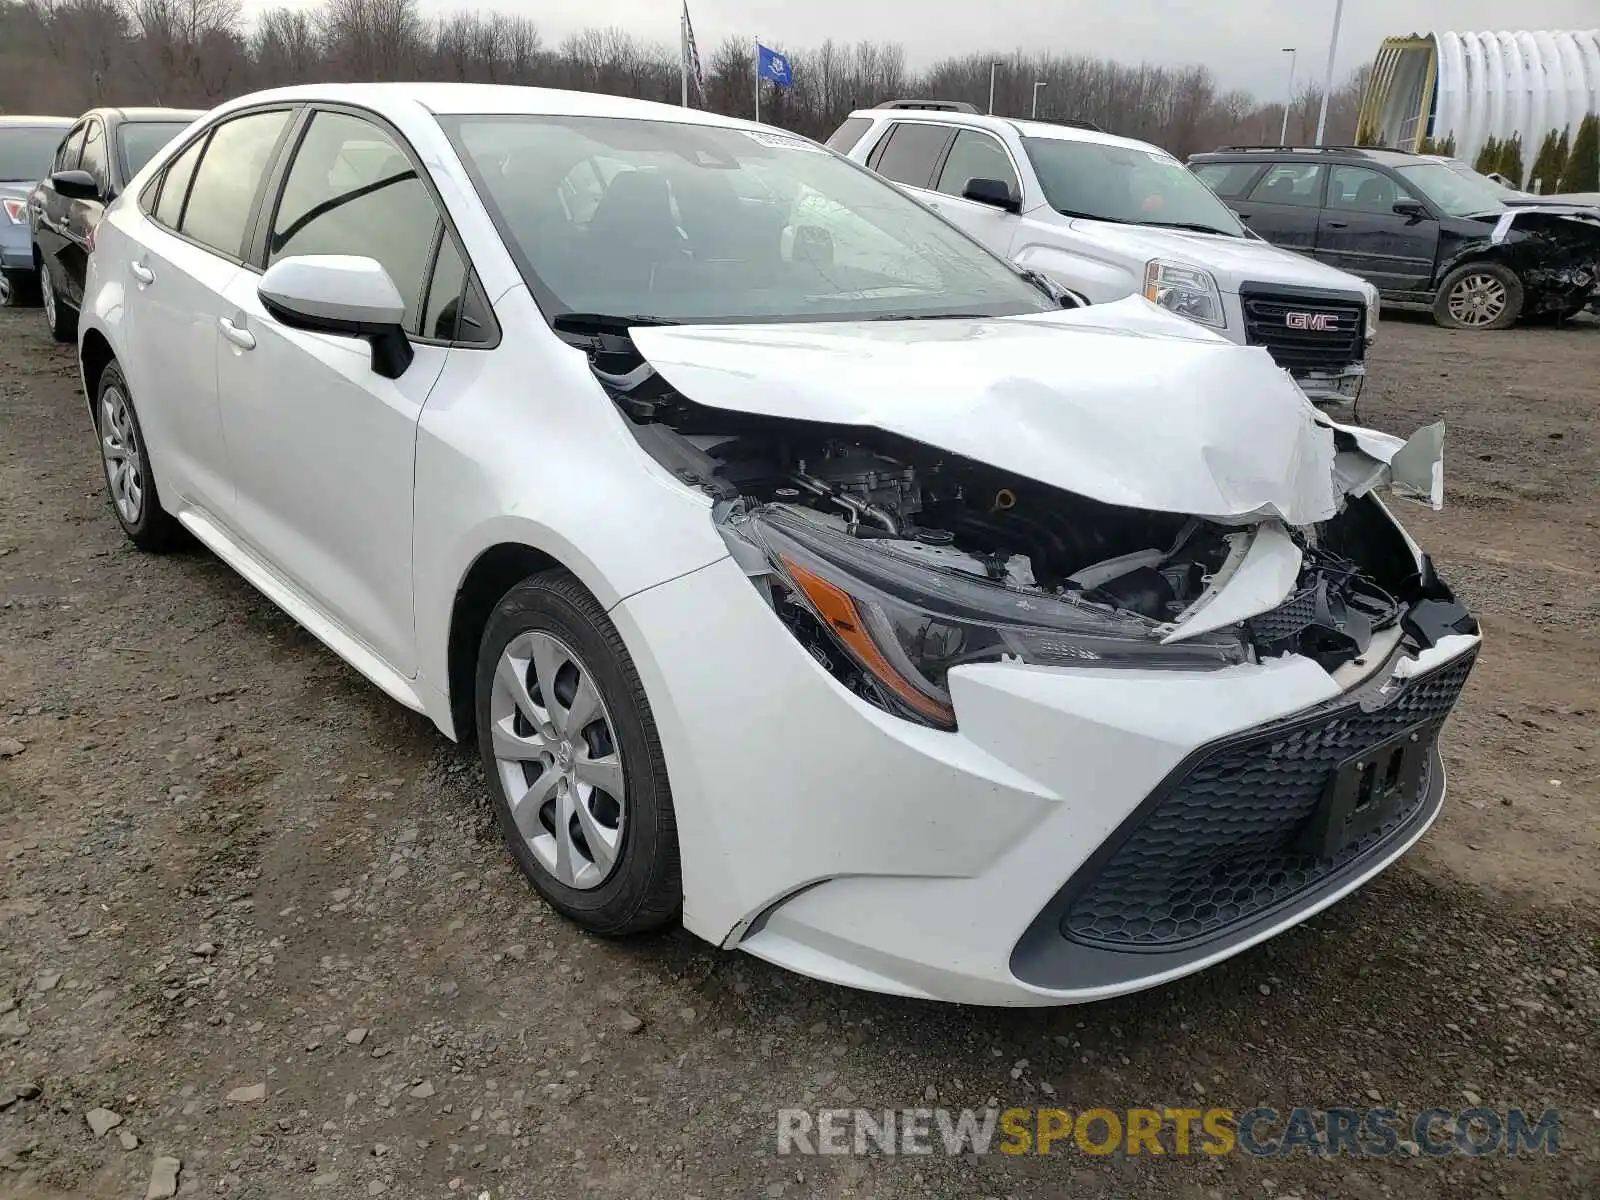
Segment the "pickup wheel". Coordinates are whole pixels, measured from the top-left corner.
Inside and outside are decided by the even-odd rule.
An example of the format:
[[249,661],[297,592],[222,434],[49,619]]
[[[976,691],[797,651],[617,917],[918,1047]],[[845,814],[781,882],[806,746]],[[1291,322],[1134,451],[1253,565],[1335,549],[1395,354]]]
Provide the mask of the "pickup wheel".
[[1472,262],[1456,268],[1443,281],[1433,306],[1436,323],[1445,328],[1475,330],[1498,330],[1510,328],[1520,316],[1524,302],[1524,289],[1515,272],[1496,262]]

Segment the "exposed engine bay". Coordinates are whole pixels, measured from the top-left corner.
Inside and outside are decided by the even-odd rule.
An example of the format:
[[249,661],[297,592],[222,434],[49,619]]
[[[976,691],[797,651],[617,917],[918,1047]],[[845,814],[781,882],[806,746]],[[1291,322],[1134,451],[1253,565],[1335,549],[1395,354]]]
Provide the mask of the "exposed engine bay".
[[[617,352],[590,358],[645,450],[681,479],[714,497],[716,518],[748,574],[767,579],[774,609],[816,659],[850,689],[875,702],[954,727],[942,678],[953,665],[1012,657],[1028,662],[1200,669],[1300,653],[1333,672],[1383,646],[1375,670],[1404,637],[1416,649],[1475,626],[1425,562],[1422,571],[1398,527],[1369,495],[1354,499],[1335,518],[1299,530],[1268,523],[1297,547],[1300,567],[1279,604],[1172,646],[1170,637],[1240,569],[1261,527],[1106,504],[883,431],[712,409],[683,396],[615,339],[604,339]],[[884,677],[914,680],[899,698],[882,687]]]

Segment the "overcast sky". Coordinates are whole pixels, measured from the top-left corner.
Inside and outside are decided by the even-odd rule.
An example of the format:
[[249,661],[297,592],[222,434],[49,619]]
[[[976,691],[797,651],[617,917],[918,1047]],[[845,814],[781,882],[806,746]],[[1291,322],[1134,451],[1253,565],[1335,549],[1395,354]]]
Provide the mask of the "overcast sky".
[[[904,44],[912,66],[922,66],[942,56],[974,50],[1043,49],[1094,54],[1127,62],[1206,63],[1226,87],[1246,87],[1269,99],[1282,93],[1287,73],[1282,47],[1299,46],[1299,71],[1320,77],[1325,67],[1335,0],[779,0],[691,0],[690,11],[701,50],[731,34],[755,34],[792,48],[803,48],[828,38],[894,40]],[[1415,32],[1500,29],[1582,29],[1600,27],[1600,0],[1347,0],[1336,73],[1342,75],[1372,56],[1384,37]],[[646,38],[675,43],[680,0],[426,0],[419,1],[428,14],[462,8],[521,12],[533,17],[550,43],[587,26],[618,25]],[[281,0],[244,0],[251,13]]]

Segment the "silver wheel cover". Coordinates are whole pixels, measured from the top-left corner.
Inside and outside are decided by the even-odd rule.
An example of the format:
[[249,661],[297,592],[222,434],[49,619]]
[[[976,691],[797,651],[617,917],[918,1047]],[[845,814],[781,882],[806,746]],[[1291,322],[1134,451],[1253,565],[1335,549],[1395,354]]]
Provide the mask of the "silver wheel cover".
[[40,274],[40,285],[41,299],[44,315],[52,332],[54,331],[56,323],[56,301],[51,278],[48,268],[41,267]]
[[1508,289],[1500,279],[1488,273],[1471,273],[1459,280],[1451,291],[1448,301],[1448,310],[1454,320],[1465,326],[1481,326],[1491,324],[1503,315],[1509,303]]
[[111,386],[104,390],[100,402],[99,423],[105,472],[112,498],[122,519],[129,524],[137,524],[142,514],[144,485],[142,457],[134,431],[132,414],[123,391],[119,387]]
[[550,634],[531,630],[515,637],[502,652],[491,688],[489,716],[496,769],[518,831],[540,865],[562,884],[580,891],[598,887],[612,874],[620,854],[627,812],[624,774],[614,725],[588,665],[567,645]]

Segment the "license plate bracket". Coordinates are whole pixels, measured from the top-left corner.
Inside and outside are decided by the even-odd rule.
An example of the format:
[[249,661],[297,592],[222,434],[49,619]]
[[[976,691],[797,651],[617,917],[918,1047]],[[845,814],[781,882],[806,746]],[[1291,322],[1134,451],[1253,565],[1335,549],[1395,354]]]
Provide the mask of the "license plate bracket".
[[1331,859],[1401,815],[1417,800],[1438,730],[1437,723],[1411,728],[1342,762],[1329,777],[1322,799],[1302,830],[1299,849],[1318,858]]

